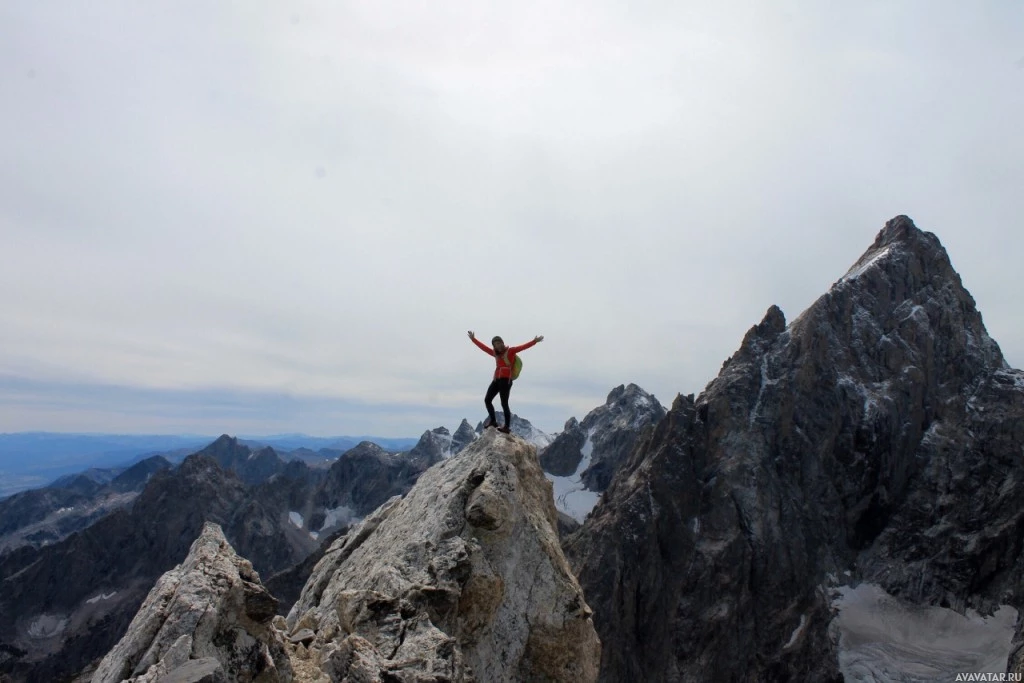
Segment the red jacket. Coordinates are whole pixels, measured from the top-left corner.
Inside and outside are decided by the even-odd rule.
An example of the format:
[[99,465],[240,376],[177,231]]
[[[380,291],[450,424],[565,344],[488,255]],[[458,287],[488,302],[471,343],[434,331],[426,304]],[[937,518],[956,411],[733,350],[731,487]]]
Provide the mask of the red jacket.
[[532,340],[522,345],[513,347],[506,347],[506,351],[500,355],[496,355],[494,350],[474,337],[471,339],[479,348],[490,355],[495,357],[496,363],[496,369],[494,375],[494,379],[505,378],[511,379],[511,374],[517,353],[533,346],[538,342],[536,340]]

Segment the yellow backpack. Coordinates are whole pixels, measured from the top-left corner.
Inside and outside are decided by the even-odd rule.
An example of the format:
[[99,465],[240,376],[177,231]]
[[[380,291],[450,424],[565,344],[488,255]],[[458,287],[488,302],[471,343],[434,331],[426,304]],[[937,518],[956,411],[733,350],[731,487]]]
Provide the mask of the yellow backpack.
[[[514,362],[511,368],[511,381],[518,379],[522,369],[523,363],[518,353],[515,357]],[[502,355],[505,365],[509,366],[508,353],[507,351]]]

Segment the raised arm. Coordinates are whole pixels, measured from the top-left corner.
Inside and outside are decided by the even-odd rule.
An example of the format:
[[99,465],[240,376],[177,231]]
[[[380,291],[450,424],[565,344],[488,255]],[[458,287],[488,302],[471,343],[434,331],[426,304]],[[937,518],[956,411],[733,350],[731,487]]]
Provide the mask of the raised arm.
[[494,350],[478,340],[475,336],[474,331],[469,331],[468,335],[472,342],[482,350],[487,353],[491,356],[495,356]]
[[540,342],[544,339],[543,335],[539,335],[532,340],[522,345],[510,348],[511,352],[518,353],[531,347]]

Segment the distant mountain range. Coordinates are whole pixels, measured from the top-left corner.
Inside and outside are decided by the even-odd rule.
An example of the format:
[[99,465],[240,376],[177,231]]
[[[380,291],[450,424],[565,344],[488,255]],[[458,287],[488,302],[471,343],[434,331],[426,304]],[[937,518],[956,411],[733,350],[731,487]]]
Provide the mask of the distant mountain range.
[[345,451],[352,449],[360,443],[367,441],[374,443],[389,451],[403,451],[408,450],[418,442],[418,438],[392,438],[364,435],[360,436],[313,437],[300,434],[283,434],[267,436],[239,436],[240,442],[248,445],[265,446],[270,446],[280,453],[302,448],[312,450],[327,449]]
[[[133,435],[38,432],[0,433],[0,499],[24,490],[48,485],[67,475],[77,474],[91,468],[110,470],[108,480],[139,461],[157,454],[176,464],[216,439],[216,435]],[[242,437],[242,443],[254,447],[271,446],[287,460],[289,451],[301,449],[335,451],[334,458],[364,441],[370,441],[389,451],[407,450],[417,443],[417,438],[392,438],[369,436],[314,437],[297,434]],[[296,457],[306,460],[300,452]]]
[[44,486],[64,476],[92,468],[125,468],[149,456],[159,454],[167,456],[181,452],[181,457],[210,443],[215,437],[199,436],[84,434],[37,432],[0,434],[0,497],[5,497],[22,490]]

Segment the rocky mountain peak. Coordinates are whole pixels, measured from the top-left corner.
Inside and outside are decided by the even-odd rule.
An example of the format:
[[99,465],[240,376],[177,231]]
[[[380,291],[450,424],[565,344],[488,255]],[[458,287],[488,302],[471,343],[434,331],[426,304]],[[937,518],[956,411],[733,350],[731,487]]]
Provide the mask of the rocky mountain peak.
[[607,396],[605,405],[609,405],[624,404],[632,399],[632,398],[646,394],[638,385],[631,383],[627,385],[620,385],[612,389]]
[[771,342],[786,330],[785,315],[779,307],[773,304],[769,308],[761,322],[750,328],[743,339],[739,353],[755,353]]
[[421,449],[419,457],[402,454],[389,453],[377,444],[365,441],[345,452],[330,466],[324,479],[314,496],[315,505],[327,512],[311,519],[312,527],[320,533],[328,533],[335,529],[348,524],[351,517],[361,517],[371,512],[391,497],[406,493],[420,473],[429,466],[430,460],[438,455],[434,433],[428,431],[418,445]]
[[200,451],[215,458],[217,454],[233,452],[237,449],[244,449],[247,454],[249,448],[239,443],[238,439],[227,434],[223,434]]
[[385,458],[391,455],[386,450],[374,442],[368,441],[363,441],[358,444],[344,453],[344,456],[350,458]]
[[472,426],[467,419],[464,418],[452,437],[451,449],[453,454],[457,454],[476,439],[477,435]]
[[595,622],[605,643],[604,680],[710,680],[708,670],[723,679],[837,680],[842,647],[829,636],[828,576],[875,583],[890,594],[920,605],[974,606],[988,614],[1002,601],[1018,607],[1024,600],[1014,574],[1024,562],[1016,534],[1020,507],[998,505],[999,496],[1024,496],[1024,431],[1024,374],[1009,370],[938,239],[917,229],[906,216],[888,222],[871,247],[833,287],[787,326],[775,306],[745,337],[740,349],[697,399],[678,397],[667,417],[642,439],[567,549],[595,612]]
[[293,638],[302,637],[304,644],[292,654],[307,676],[326,675],[332,680],[387,680],[516,681],[521,680],[596,681],[600,646],[590,619],[590,611],[559,547],[550,489],[537,462],[535,449],[519,438],[489,430],[467,448],[426,471],[404,499],[393,498],[332,544],[316,567],[286,621]]
[[937,247],[942,248],[934,234],[922,231],[915,224],[911,218],[905,215],[899,215],[887,221],[882,229],[878,234],[872,247],[876,249],[898,243],[909,245],[917,243],[923,243],[933,248]]
[[873,261],[882,266],[888,265],[882,259],[890,254],[913,253],[927,260],[948,263],[949,259],[936,234],[920,230],[908,216],[901,215],[890,219],[878,233],[872,244],[850,269],[847,276]]
[[[939,356],[955,363],[940,369],[957,382],[1006,365],[997,343],[988,335],[973,297],[964,287],[945,250],[935,235],[921,231],[904,215],[888,222],[874,243],[837,283],[790,327],[798,347],[803,350],[816,345],[818,354],[827,348],[849,351],[846,363],[889,371],[910,365],[922,368]],[[911,359],[906,355],[915,349],[927,357]]]
[[202,452],[199,452],[186,457],[177,470],[177,474],[182,478],[192,481],[200,482],[212,479],[221,479],[224,475],[224,471],[215,459]]
[[286,463],[280,458],[274,449],[268,446],[260,447],[254,450],[233,437],[223,435],[197,454],[211,458],[223,469],[232,471],[244,482],[251,485],[258,484],[283,471]]
[[[219,525],[207,522],[184,561],[159,579],[118,644],[106,655],[92,678],[93,683],[143,683],[170,680],[290,681],[292,673],[281,636],[269,625],[278,603],[263,587],[259,576],[248,561],[238,556],[225,538]],[[206,677],[192,678],[198,672]]]
[[[593,410],[580,422],[573,418],[566,422],[565,428],[541,454],[541,462],[546,472],[558,477],[574,477],[580,487],[593,492],[604,491],[616,470],[629,454],[638,435],[643,429],[664,417],[665,411],[657,399],[637,385],[618,385],[609,392],[605,404]],[[556,488],[575,488],[570,483],[556,481]]]
[[424,469],[447,457],[451,454],[452,436],[448,429],[442,426],[424,432],[417,444],[408,452],[408,457],[415,463],[421,465]]
[[836,285],[865,289],[877,294],[877,285],[880,277],[895,284],[896,290],[891,293],[893,297],[931,288],[937,291],[949,288],[951,295],[970,301],[970,307],[974,309],[974,301],[963,287],[962,283],[938,237],[932,233],[923,231],[916,227],[911,219],[905,216],[899,216],[887,222],[885,226],[877,235],[873,243],[850,268]]

